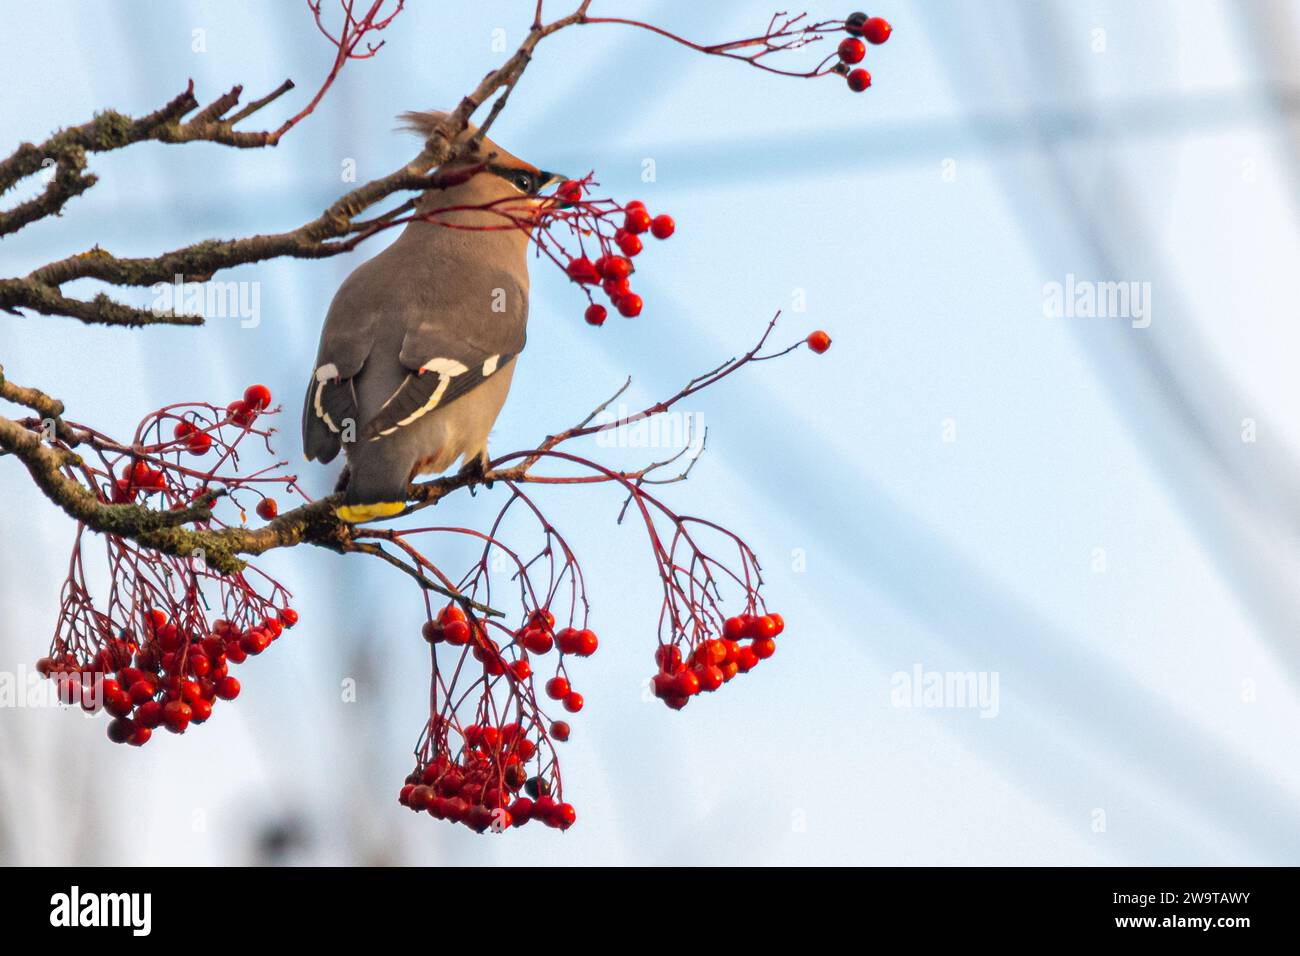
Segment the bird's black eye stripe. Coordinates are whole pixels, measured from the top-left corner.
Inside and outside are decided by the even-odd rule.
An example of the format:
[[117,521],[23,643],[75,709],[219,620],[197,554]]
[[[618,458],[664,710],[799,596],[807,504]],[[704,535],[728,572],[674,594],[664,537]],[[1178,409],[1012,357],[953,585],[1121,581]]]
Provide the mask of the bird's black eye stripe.
[[539,187],[538,177],[528,171],[503,166],[489,165],[487,171],[504,179],[528,195],[536,192]]

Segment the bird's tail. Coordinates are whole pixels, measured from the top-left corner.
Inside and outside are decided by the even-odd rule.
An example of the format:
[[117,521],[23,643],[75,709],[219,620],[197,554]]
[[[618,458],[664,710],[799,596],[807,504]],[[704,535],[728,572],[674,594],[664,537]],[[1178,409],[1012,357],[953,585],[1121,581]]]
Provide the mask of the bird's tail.
[[365,442],[354,447],[348,467],[348,475],[343,504],[336,509],[337,514],[344,522],[359,523],[393,517],[403,512],[407,506],[406,497],[411,465],[402,449],[386,442]]
[[396,516],[406,509],[406,501],[398,502],[383,502],[367,504],[347,505],[341,505],[336,509],[336,513],[340,519],[348,523],[356,524]]

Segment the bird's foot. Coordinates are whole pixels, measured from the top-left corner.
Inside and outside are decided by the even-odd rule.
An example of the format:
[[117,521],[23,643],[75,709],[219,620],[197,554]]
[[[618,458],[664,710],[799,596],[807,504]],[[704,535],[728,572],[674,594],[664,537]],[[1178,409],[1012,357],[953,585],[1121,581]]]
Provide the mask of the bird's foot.
[[493,487],[493,481],[487,477],[487,470],[488,460],[485,454],[475,457],[465,462],[461,469],[458,477],[466,482],[473,496],[477,485],[481,484],[489,490]]

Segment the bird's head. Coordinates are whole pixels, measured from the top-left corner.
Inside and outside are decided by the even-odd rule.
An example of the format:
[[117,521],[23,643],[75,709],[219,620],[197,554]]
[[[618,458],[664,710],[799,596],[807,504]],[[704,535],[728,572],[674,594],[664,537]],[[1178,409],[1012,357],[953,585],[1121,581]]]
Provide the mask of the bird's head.
[[[510,153],[487,137],[482,137],[457,164],[483,167],[463,183],[445,189],[431,190],[418,202],[419,212],[430,212],[450,207],[494,205],[517,216],[521,213],[534,215],[542,209],[554,205],[558,200],[547,192],[569,177],[541,169]],[[426,138],[431,135],[438,124],[447,118],[446,112],[406,112],[401,118],[406,128]],[[447,215],[447,220],[470,225],[501,225],[502,219],[489,213],[457,211]],[[473,143],[478,128],[471,123],[457,138],[459,145]]]

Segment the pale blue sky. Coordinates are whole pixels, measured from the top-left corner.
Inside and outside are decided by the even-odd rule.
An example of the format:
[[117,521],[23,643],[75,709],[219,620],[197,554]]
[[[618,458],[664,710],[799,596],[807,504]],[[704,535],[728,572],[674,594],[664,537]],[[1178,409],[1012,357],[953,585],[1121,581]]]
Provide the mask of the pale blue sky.
[[[896,25],[891,43],[868,54],[876,85],[857,97],[834,81],[781,80],[610,26],[570,31],[544,43],[494,133],[504,146],[546,168],[595,172],[611,193],[675,215],[679,234],[650,250],[639,276],[646,314],[593,331],[580,321],[584,301],[553,268],[536,265],[529,342],[492,447],[518,448],[574,421],[631,373],[633,402],[654,399],[751,343],[775,309],[788,309],[782,340],[824,326],[835,348],[748,370],[689,405],[710,426],[709,453],[670,500],[742,532],[764,560],[771,604],[788,622],[777,657],[743,681],[677,715],[642,699],[654,644],[655,584],[634,528],[614,529],[618,501],[560,488],[544,498],[585,561],[602,652],[578,668],[588,703],[562,756],[578,827],[483,837],[399,810],[394,799],[424,717],[420,597],[387,567],[299,549],[266,562],[298,595],[304,621],[288,640],[243,670],[244,696],[195,736],[124,753],[74,713],[0,710],[0,848],[16,862],[239,862],[251,859],[250,833],[275,820],[300,819],[310,838],[295,860],[436,863],[1294,863],[1300,860],[1297,539],[1295,317],[1297,118],[1271,77],[1295,84],[1298,3],[901,2],[874,9]],[[315,115],[269,152],[150,145],[91,158],[101,183],[52,221],[0,242],[0,274],[11,275],[96,242],[122,255],[299,224],[337,197],[344,158],[369,179],[410,157],[416,141],[393,131],[399,111],[451,105],[497,62],[491,31],[519,41],[532,3],[409,4],[376,59],[351,65]],[[80,4],[5,4],[7,51],[0,93],[0,152],[107,107],[143,114],[194,82],[202,98],[241,82],[254,97],[293,76],[300,103],[327,68],[330,53],[297,3]],[[329,296],[377,242],[335,261],[259,263],[226,276],[261,282],[262,325],[129,333],[40,318],[0,318],[0,360],[13,378],[60,395],[73,417],[126,432],[145,410],[176,400],[228,397],[261,380],[289,403],[279,447],[297,461],[296,407]],[[49,640],[71,530],[11,462],[0,465],[0,670],[30,666]],[[1152,323],[1043,317],[1043,286],[1067,277],[1152,283]],[[926,670],[998,672],[999,715],[892,707],[891,674]],[[597,12],[638,15],[704,40],[741,35],[767,22],[765,5],[595,2]],[[481,524],[493,498],[444,502],[439,521]],[[339,703],[339,683],[364,675],[361,704]],[[326,491],[334,469],[305,466],[304,485]],[[191,52],[193,29],[206,30],[207,53]],[[655,159],[657,182],[640,182],[643,159]],[[816,19],[846,12],[822,2]]]

